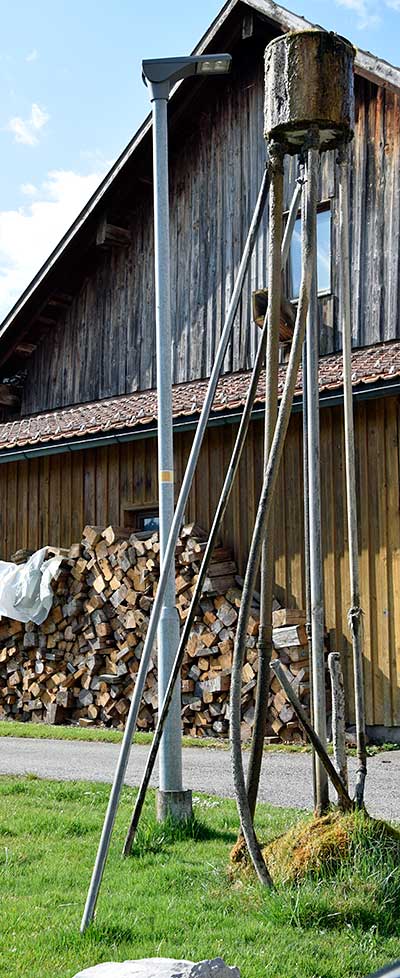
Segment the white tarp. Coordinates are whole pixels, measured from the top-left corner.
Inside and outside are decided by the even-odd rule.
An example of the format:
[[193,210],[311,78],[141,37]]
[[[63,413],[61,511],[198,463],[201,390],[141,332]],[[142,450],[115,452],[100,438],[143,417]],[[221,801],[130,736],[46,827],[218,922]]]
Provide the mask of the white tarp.
[[43,548],[32,555],[26,563],[18,565],[10,562],[0,561],[0,615],[22,622],[32,621],[39,625],[46,619],[52,606],[53,596],[51,581],[55,575],[62,559],[59,555],[46,560],[48,548]]

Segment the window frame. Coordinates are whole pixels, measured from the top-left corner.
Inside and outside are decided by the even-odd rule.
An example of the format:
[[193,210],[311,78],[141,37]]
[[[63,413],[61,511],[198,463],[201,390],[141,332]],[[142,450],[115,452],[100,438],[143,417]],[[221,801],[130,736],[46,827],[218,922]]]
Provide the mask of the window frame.
[[[140,521],[150,517],[160,519],[158,500],[146,503],[128,504],[123,504],[123,515],[124,527],[134,533],[146,533],[151,534],[159,531],[160,527],[150,530],[140,525]],[[127,518],[128,514],[133,514],[134,523],[127,522]]]

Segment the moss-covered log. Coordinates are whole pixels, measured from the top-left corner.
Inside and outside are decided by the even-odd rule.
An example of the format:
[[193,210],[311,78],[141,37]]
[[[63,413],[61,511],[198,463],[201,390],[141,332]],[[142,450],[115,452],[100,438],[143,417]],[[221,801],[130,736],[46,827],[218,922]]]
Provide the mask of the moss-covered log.
[[352,136],[354,127],[354,86],[353,75],[354,49],[350,43],[335,34],[322,31],[303,31],[286,34],[270,42],[265,51],[265,138],[286,141],[288,152],[297,153],[310,126],[316,126],[320,129],[321,149],[332,149]]

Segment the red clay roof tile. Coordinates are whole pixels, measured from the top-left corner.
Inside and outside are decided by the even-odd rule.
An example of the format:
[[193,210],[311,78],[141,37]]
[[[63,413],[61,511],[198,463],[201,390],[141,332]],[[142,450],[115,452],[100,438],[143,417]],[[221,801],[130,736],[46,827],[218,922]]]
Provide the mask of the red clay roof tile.
[[[155,390],[149,390],[90,403],[83,404],[0,424],[0,449],[4,450],[49,444],[61,444],[67,440],[135,430],[155,422],[157,415],[157,399]],[[400,341],[397,340],[353,351],[352,357],[352,377],[354,387],[372,385],[379,381],[400,378]],[[213,406],[213,415],[234,411],[243,407],[246,396],[250,375],[248,371],[223,376],[219,382]],[[201,409],[207,387],[207,379],[173,386],[173,413],[175,419],[197,416]],[[320,392],[339,390],[342,386],[342,354],[333,354],[321,358],[319,377]],[[262,373],[258,387],[257,398],[258,405],[264,402],[265,377]],[[284,365],[280,369],[279,387],[282,394],[286,369]],[[295,395],[301,394],[301,369],[297,381]]]

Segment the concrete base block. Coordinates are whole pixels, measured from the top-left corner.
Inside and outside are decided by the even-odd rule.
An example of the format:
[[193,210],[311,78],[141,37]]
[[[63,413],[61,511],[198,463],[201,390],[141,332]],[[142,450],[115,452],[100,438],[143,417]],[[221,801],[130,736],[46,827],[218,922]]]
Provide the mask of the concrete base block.
[[158,790],[157,795],[157,820],[161,822],[169,817],[178,821],[182,821],[192,816],[192,790],[172,791],[164,791]]

